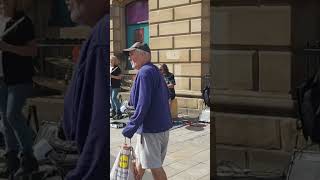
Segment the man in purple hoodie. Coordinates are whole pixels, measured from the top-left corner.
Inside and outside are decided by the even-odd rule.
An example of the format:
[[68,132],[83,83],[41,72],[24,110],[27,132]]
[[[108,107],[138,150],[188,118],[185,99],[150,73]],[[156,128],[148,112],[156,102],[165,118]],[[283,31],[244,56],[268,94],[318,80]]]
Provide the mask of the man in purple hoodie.
[[168,99],[169,99],[169,94],[168,89],[163,77],[157,67],[151,63],[151,56],[150,49],[147,44],[138,42],[123,51],[130,57],[131,63],[133,68],[138,70],[135,81],[131,90],[130,99],[130,103],[135,109],[135,113],[130,118],[129,122],[121,134],[128,138],[132,138],[135,133],[139,134],[136,147],[137,165],[137,178],[142,179],[145,169],[150,169],[155,180],[167,180],[166,174],[162,166],[166,154],[169,137],[169,130],[172,126],[172,122],[171,117]]
[[107,125],[107,119],[109,107],[109,102],[108,98],[110,89],[109,85],[109,72],[107,71],[109,66],[109,14],[109,1],[101,0],[71,0],[70,5],[71,17],[73,21],[83,25],[87,25],[92,27],[92,31],[87,41],[83,44],[78,62],[69,88],[65,96],[65,100],[63,122],[63,127],[66,138],[76,142],[80,155],[75,169],[67,174],[66,180],[101,180],[106,179],[108,170],[107,163],[109,139],[109,129]]

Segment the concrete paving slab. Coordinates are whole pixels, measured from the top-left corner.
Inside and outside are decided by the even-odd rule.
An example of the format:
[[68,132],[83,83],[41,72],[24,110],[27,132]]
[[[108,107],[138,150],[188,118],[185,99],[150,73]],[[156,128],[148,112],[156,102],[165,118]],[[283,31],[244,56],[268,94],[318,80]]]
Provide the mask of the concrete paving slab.
[[176,162],[169,165],[169,166],[178,170],[179,170],[183,171],[195,166],[200,163],[194,161],[188,160],[181,160],[183,161]]
[[170,166],[165,166],[163,167],[166,173],[168,179],[169,179],[174,176],[180,173],[181,172],[183,171],[178,169],[177,169]]
[[[197,180],[200,179],[204,179],[209,174],[210,170],[210,153],[209,155],[210,147],[209,143],[210,141],[210,124],[205,124],[200,131],[194,130],[192,126],[188,128],[188,125],[174,129],[170,131],[170,135],[168,148],[167,155],[164,162],[163,166],[169,179],[177,180],[178,179],[184,180],[193,179]],[[119,147],[124,141],[124,137],[121,135],[122,129],[111,128],[110,131],[111,136],[110,141],[110,165],[113,165],[114,160],[116,155],[119,151]],[[153,179],[150,171],[146,171],[145,175],[142,180],[151,180]],[[132,139],[132,144],[135,148],[136,137],[135,135]],[[190,159],[194,156],[199,158],[197,162]],[[124,122],[128,120],[120,120]],[[205,158],[206,154],[209,157]]]
[[196,154],[191,157],[191,160],[197,162],[204,162],[202,163],[210,161],[210,148],[209,150],[205,150],[200,152]]
[[210,174],[210,170],[206,164],[201,163],[199,164],[194,166],[186,170],[185,172],[191,176],[196,179],[198,179],[202,178],[202,177]]
[[198,180],[210,180],[210,175],[205,175],[207,176],[204,176]]

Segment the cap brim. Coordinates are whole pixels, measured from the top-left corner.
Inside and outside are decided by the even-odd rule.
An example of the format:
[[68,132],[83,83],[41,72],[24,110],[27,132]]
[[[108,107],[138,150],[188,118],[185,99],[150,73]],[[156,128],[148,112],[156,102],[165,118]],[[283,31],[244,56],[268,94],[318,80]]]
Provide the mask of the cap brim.
[[129,52],[136,49],[137,48],[132,47],[131,48],[123,49],[123,51],[128,52]]
[[135,50],[137,48],[130,47],[132,48],[123,49],[123,53],[127,55],[130,53],[128,52]]

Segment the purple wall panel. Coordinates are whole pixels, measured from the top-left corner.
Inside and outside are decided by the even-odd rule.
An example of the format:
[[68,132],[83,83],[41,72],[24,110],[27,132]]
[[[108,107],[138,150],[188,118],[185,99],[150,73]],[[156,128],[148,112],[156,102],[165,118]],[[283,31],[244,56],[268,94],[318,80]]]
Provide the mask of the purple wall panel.
[[127,24],[137,24],[138,22],[147,21],[148,21],[148,0],[138,0],[140,1],[135,1],[127,5],[126,10]]

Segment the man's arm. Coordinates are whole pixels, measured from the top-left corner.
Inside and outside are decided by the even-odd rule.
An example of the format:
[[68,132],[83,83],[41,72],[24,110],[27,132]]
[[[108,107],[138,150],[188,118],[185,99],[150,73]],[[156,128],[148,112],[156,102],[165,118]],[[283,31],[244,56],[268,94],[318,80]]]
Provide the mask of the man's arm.
[[121,80],[122,79],[122,75],[114,76],[116,75],[111,75],[111,78]]
[[138,102],[135,111],[134,115],[131,117],[129,122],[125,128],[122,133],[125,137],[130,138],[132,138],[134,134],[142,124],[151,104],[151,94],[152,84],[151,77],[145,74],[141,74],[139,78],[139,93]]
[[17,46],[9,44],[3,41],[0,41],[0,50],[9,52],[22,56],[31,56],[33,57],[37,55],[37,49],[35,40],[31,40],[33,41],[29,41],[25,46]]
[[9,52],[22,56],[31,56],[33,57],[37,55],[37,47],[35,39],[35,33],[34,26],[32,22],[29,18],[25,18],[18,27],[17,30],[18,31],[21,33],[21,37],[20,41],[24,42],[23,43],[23,44],[18,46],[6,43],[5,41],[1,41],[0,39],[0,50]]

